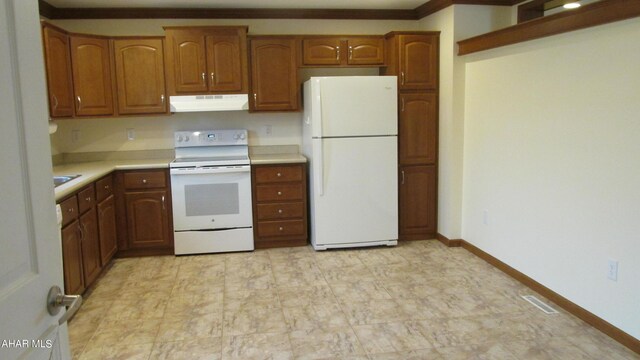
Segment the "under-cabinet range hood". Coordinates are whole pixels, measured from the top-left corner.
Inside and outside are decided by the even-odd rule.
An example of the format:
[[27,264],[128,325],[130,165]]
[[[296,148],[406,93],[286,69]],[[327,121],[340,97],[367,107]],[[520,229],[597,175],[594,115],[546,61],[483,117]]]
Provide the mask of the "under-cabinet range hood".
[[205,95],[183,96],[170,96],[170,112],[196,112],[219,111],[229,111],[248,110],[248,94],[234,94],[232,95]]

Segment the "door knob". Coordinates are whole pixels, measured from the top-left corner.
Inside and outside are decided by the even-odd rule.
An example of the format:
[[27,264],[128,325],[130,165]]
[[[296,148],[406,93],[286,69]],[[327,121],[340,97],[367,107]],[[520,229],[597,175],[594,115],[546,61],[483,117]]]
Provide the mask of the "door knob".
[[59,320],[59,325],[63,324],[73,317],[82,304],[82,295],[64,295],[59,286],[53,286],[49,291],[47,298],[47,309],[50,315],[57,315],[62,307],[66,307],[68,308],[66,312]]

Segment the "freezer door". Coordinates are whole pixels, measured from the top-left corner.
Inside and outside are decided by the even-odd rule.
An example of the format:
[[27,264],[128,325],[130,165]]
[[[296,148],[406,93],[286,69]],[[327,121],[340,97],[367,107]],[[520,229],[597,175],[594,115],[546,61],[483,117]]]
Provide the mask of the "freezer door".
[[316,122],[313,127],[313,137],[366,136],[377,135],[397,135],[397,84],[395,76],[347,76],[337,77],[311,78],[312,105],[311,120]]
[[314,152],[321,151],[323,155],[314,154],[311,165],[311,233],[312,241],[316,246],[350,244],[378,241],[398,240],[397,153],[397,138],[393,136],[382,137],[313,139]]

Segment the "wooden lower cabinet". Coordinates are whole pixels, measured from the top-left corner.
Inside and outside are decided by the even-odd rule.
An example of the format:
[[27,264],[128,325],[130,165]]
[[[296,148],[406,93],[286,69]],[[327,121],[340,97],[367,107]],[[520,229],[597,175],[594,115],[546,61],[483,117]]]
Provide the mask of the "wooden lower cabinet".
[[87,212],[80,216],[81,241],[82,255],[82,261],[85,284],[90,284],[94,282],[100,274],[102,267],[98,235],[98,223],[95,208],[91,208]]
[[255,248],[287,247],[294,246],[303,246],[307,244],[308,238],[306,164],[277,164],[275,165],[260,165],[252,166],[254,236]]
[[437,167],[434,165],[419,165],[417,166],[401,166],[399,176],[400,191],[399,192],[399,234],[400,240],[420,240],[433,238],[436,234],[437,222]]
[[169,214],[166,202],[169,196],[165,190],[158,191],[128,192],[125,197],[127,212],[128,228],[128,241],[130,248],[165,247],[173,246],[169,234]]
[[115,200],[114,195],[110,195],[109,197],[99,203],[97,207],[98,221],[98,227],[100,246],[100,255],[102,264],[107,264],[113,257],[118,250],[117,245],[116,219],[115,204]]
[[85,289],[85,283],[83,273],[82,256],[80,230],[78,219],[73,221],[62,229],[62,248],[63,262],[64,282],[65,294],[82,294]]

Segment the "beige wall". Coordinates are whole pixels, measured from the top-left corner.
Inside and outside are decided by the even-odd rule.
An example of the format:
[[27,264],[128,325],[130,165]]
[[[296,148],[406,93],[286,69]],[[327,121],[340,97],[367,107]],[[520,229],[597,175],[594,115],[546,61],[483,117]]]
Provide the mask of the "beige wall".
[[[53,153],[159,149],[173,149],[173,132],[179,130],[188,130],[206,128],[249,128],[251,145],[301,144],[301,113],[250,114],[246,112],[211,112],[209,113],[185,113],[169,116],[159,116],[105,119],[75,119],[58,121],[58,131],[51,137]],[[51,21],[56,25],[73,32],[107,35],[163,35],[162,26],[195,25],[249,25],[249,34],[383,34],[395,30],[414,30],[418,28],[417,21],[307,20],[161,20],[75,20]],[[367,69],[325,69],[301,70],[299,74],[301,82],[311,76],[342,75],[378,75],[378,68]],[[132,141],[127,140],[126,130],[130,128],[135,129],[136,139]],[[272,135],[266,136],[264,129],[265,125],[272,125]],[[73,138],[73,131],[77,131],[79,135],[76,142]]]

